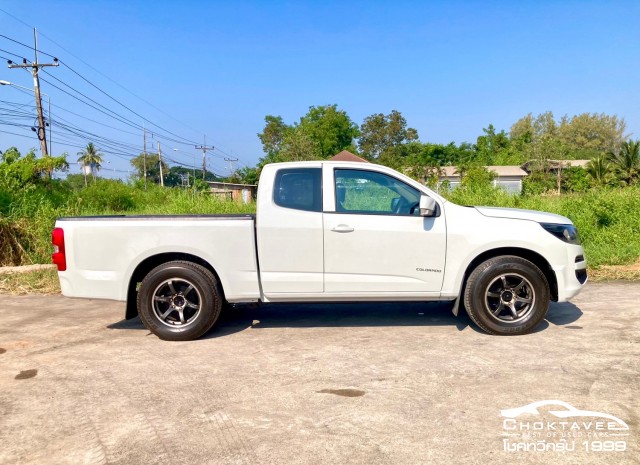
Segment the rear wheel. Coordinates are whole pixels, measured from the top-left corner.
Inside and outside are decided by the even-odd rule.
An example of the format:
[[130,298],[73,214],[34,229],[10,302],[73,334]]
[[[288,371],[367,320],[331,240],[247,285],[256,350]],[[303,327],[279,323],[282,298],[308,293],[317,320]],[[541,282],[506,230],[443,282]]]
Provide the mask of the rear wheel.
[[195,263],[182,261],[171,261],[154,268],[142,281],[138,294],[138,311],[142,321],[147,328],[161,339],[179,341],[196,339],[208,331],[215,323],[219,316],[222,305],[222,297],[217,280],[209,270]]
[[546,315],[550,300],[550,290],[546,278],[540,269],[530,261],[516,256],[493,257],[479,265],[469,276],[464,293],[464,303],[470,318],[482,329],[490,334],[509,335],[525,334],[536,328]]

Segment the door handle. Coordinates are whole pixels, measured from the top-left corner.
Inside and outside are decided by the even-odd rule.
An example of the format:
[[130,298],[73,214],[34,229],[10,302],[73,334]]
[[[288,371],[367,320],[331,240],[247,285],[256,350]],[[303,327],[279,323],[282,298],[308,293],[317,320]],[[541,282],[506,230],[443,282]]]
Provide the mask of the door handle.
[[332,231],[337,232],[343,233],[348,232],[353,232],[354,230],[354,228],[344,224],[341,224],[331,229]]

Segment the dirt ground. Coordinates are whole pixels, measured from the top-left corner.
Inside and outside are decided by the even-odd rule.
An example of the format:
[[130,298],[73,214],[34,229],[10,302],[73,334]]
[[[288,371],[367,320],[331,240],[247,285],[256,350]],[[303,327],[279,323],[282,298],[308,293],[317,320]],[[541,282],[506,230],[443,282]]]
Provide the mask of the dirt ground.
[[[488,336],[477,331],[466,316],[455,318],[443,304],[388,304],[284,305],[236,309],[205,337],[195,342],[163,342],[144,329],[139,320],[123,321],[124,303],[76,300],[55,296],[0,296],[0,464],[30,464],[386,464],[640,464],[640,356],[640,283],[590,283],[572,303],[552,304],[546,322],[533,334],[515,337]],[[546,400],[556,404],[502,412]]]

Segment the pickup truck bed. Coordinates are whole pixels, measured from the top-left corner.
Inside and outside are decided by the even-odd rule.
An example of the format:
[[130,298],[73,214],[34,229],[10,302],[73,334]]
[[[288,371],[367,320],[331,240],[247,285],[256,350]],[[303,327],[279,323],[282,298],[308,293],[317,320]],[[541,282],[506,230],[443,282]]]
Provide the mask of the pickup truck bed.
[[131,278],[141,276],[157,265],[169,254],[175,258],[192,259],[199,263],[206,262],[216,270],[216,276],[222,284],[227,301],[257,301],[260,296],[258,281],[255,241],[255,215],[145,215],[94,217],[66,217],[58,219],[57,226],[64,230],[66,261],[75,264],[59,275],[63,294],[77,297],[127,300]]

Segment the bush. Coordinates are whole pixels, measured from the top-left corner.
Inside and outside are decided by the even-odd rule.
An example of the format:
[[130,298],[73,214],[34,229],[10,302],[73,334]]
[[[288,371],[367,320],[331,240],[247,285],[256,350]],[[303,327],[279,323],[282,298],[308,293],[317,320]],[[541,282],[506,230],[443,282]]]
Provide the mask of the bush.
[[133,210],[136,206],[133,189],[120,181],[116,180],[98,179],[95,183],[93,182],[86,188],[78,192],[77,195],[82,202],[86,209],[98,212],[105,211],[128,211]]
[[587,171],[581,167],[570,167],[562,170],[562,188],[564,192],[584,192],[588,190],[590,186],[590,180]]
[[552,191],[557,191],[557,178],[553,174],[542,171],[534,171],[523,179],[523,187],[522,191],[523,195],[537,195]]

